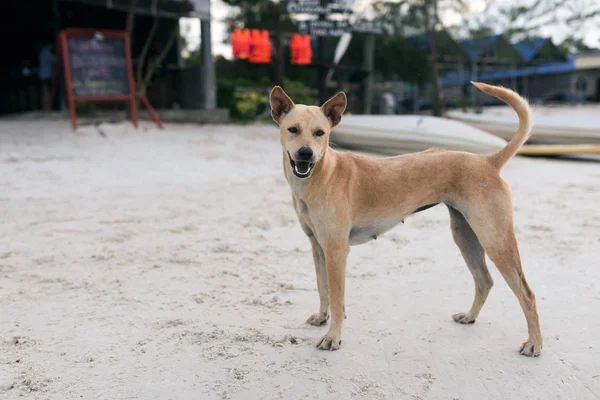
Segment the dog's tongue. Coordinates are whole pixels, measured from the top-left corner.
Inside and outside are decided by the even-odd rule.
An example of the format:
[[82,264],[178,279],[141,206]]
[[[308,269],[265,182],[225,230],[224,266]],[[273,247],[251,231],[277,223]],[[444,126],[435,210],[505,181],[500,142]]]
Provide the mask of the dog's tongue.
[[297,172],[299,172],[301,174],[305,174],[309,171],[310,167],[310,163],[308,162],[296,162],[296,166]]

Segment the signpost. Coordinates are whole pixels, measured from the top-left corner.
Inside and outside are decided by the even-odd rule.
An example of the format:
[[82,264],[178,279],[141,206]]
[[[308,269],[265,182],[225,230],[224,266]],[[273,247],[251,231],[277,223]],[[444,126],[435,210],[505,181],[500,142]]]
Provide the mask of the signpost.
[[350,23],[346,20],[309,20],[307,21],[302,21],[298,23],[298,29],[300,33],[308,34],[312,37],[339,37],[350,31]]
[[374,35],[395,35],[395,24],[377,20],[355,19],[348,18],[341,20],[332,20],[327,17],[333,14],[341,14],[352,15],[351,6],[355,0],[288,0],[287,5],[288,14],[309,14],[316,15],[318,19],[307,20],[298,22],[298,30],[302,33],[308,33],[312,37],[317,37],[319,46],[319,72],[318,77],[319,99],[322,104],[327,99],[326,88],[325,60],[326,54],[326,37],[340,37],[346,33],[358,33],[367,35],[364,66],[369,74],[364,85],[365,93],[365,112],[370,114],[370,95],[372,83],[371,73],[373,68],[374,46]]
[[330,14],[334,13],[347,14],[352,14],[351,6],[354,1],[342,0],[289,0],[286,7],[289,14]]
[[395,35],[395,25],[383,21],[359,19],[354,21],[346,20],[315,20],[299,21],[298,26],[299,33],[306,33],[316,37],[339,37],[348,32],[376,35]]
[[387,22],[378,20],[370,20],[360,19],[355,21],[351,25],[353,32],[374,35],[384,35],[393,36],[395,33],[395,24]]

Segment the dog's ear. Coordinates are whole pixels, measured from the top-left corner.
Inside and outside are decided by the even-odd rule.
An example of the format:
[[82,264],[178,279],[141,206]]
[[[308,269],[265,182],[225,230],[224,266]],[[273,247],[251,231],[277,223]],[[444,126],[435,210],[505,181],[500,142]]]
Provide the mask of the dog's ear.
[[333,128],[341,121],[342,115],[346,108],[347,104],[347,100],[346,96],[344,92],[340,92],[325,102],[321,108],[323,112],[330,122]]
[[294,107],[294,103],[290,98],[283,90],[280,86],[275,86],[272,90],[270,94],[271,115],[274,121],[279,124],[282,118]]

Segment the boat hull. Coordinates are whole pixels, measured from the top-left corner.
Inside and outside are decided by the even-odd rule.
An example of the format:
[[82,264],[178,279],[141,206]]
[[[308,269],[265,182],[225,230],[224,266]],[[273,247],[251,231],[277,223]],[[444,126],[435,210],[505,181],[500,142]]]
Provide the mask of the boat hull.
[[422,151],[431,148],[437,148],[483,154],[490,154],[506,146],[506,141],[493,135],[463,123],[447,119],[427,116],[345,116],[339,126],[332,132],[330,140],[332,144],[342,147],[377,152],[385,154],[398,154]]

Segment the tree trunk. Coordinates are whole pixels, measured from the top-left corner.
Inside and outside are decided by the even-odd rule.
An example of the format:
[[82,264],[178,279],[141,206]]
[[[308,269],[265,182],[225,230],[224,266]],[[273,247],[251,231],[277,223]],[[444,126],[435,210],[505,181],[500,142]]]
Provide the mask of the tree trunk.
[[285,52],[284,41],[283,36],[281,31],[277,30],[275,33],[275,37],[276,57],[277,59],[275,75],[276,75],[276,84],[284,88],[285,80]]
[[143,81],[143,69],[146,62],[147,55],[155,36],[158,26],[159,20],[158,16],[154,16],[153,23],[151,29],[146,39],[146,41],[143,47],[138,60],[137,77],[137,82],[139,86]]
[[368,74],[363,83],[363,114],[368,115],[372,113],[373,94],[374,74],[375,70],[374,66],[375,44],[375,36],[371,35],[367,35],[365,38],[363,50],[363,68]]
[[438,18],[438,0],[431,0],[431,6],[432,10],[430,12],[430,7],[427,7],[427,0],[426,3],[425,12],[427,16],[426,21],[430,45],[431,71],[433,93],[432,106],[432,114],[439,117],[442,116],[443,107],[442,100],[442,96],[439,81],[439,73],[437,59],[438,60],[436,34],[436,25]]
[[[172,31],[167,42],[153,61],[147,67],[145,72],[144,69],[148,53],[155,36],[159,22],[159,16],[154,16],[153,24],[144,44],[138,60],[136,75],[136,95],[138,110],[140,107],[141,96],[145,96],[147,89],[151,82],[157,67],[159,67],[171,48],[174,44],[179,35],[179,24]],[[130,44],[133,40],[132,35],[135,23],[135,13],[138,0],[131,0],[130,6],[127,17],[126,30],[130,38]],[[157,3],[153,3],[155,7]]]
[[430,31],[429,35],[430,39],[431,70],[432,76],[433,99],[432,110],[432,114],[435,116],[442,116],[442,99],[439,81],[439,74],[437,62],[437,49],[435,35],[435,31]]
[[145,95],[147,87],[149,86],[156,70],[160,66],[178,37],[179,33],[178,29],[173,29],[169,38],[167,42],[162,49],[159,55],[155,58],[151,64],[149,64],[145,74],[141,82],[138,83],[137,91],[138,97]]
[[130,7],[128,11],[126,26],[126,32],[130,39],[130,47],[133,48],[133,32],[135,24],[135,20],[137,1],[139,0],[131,0]]

